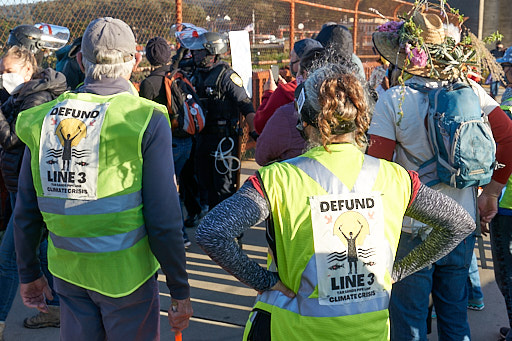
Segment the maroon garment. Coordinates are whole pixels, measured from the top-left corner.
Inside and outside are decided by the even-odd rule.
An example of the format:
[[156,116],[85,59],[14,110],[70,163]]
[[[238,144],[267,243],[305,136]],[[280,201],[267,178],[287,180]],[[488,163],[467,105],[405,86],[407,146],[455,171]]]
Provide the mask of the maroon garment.
[[296,127],[298,119],[298,113],[296,112],[294,102],[292,102],[279,107],[269,119],[257,141],[255,156],[256,162],[262,166],[274,161],[279,161],[295,157],[304,153],[305,141],[300,134]]
[[274,92],[269,91],[265,91],[264,96],[263,94],[262,102],[259,107],[254,118],[254,123],[255,129],[257,133],[261,134],[266,124],[269,119],[275,112],[278,108],[290,102],[294,102],[294,93],[297,86],[295,79],[294,81],[283,84],[279,84],[277,88]]

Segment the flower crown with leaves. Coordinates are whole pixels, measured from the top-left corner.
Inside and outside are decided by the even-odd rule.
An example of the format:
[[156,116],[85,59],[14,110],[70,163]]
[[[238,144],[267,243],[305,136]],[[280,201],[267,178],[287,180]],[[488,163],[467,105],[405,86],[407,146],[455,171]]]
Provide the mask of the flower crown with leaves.
[[454,80],[467,77],[467,71],[469,66],[478,64],[475,57],[476,53],[472,43],[472,36],[467,34],[461,39],[461,26],[465,19],[460,13],[458,9],[449,8],[445,0],[440,0],[439,5],[430,3],[425,0],[417,0],[409,13],[398,17],[400,21],[389,21],[379,26],[373,38],[375,46],[381,55],[389,61],[408,73],[440,80]]

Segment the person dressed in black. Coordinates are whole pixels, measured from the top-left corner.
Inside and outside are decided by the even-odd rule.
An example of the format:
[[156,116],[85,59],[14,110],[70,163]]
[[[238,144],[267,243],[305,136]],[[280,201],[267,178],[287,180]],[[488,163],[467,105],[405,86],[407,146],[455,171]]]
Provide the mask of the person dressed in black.
[[148,61],[154,69],[141,83],[139,92],[140,96],[154,101],[161,104],[166,105],[167,101],[164,84],[164,75],[171,70],[170,60],[172,51],[166,40],[161,37],[154,37],[149,40],[146,45],[146,57]]
[[78,128],[78,132],[72,137],[71,138],[71,134],[66,134],[64,137],[64,133],[62,131],[62,126],[59,131],[60,134],[63,140],[63,154],[62,152],[63,166],[62,171],[69,171],[70,169],[70,164],[72,156],[72,143],[75,138],[81,133],[81,130],[79,126]]
[[197,137],[196,153],[195,158],[199,186],[206,190],[208,194],[208,205],[210,210],[219,203],[233,194],[236,190],[237,172],[240,166],[239,153],[239,136],[241,129],[239,124],[240,114],[244,115],[249,126],[250,135],[253,139],[257,139],[257,134],[254,130],[253,123],[255,112],[253,105],[244,88],[242,80],[236,72],[226,63],[220,60],[220,56],[228,51],[227,41],[221,34],[214,32],[206,32],[199,35],[187,48],[191,50],[194,63],[196,68],[192,77],[192,82],[206,111],[206,123],[204,128]]
[[342,232],[341,232],[347,241],[348,252],[347,259],[349,266],[350,269],[348,274],[352,274],[352,264],[354,264],[354,270],[356,275],[357,273],[357,264],[358,258],[357,251],[356,240],[360,233],[362,228],[360,228],[360,229],[356,236],[354,238],[352,230],[351,232],[350,230],[349,237],[348,237]]
[[[495,49],[491,50],[490,52],[496,59],[501,58],[503,57],[506,50],[502,42],[498,41],[496,44]],[[498,94],[500,84],[500,80],[499,79],[497,80],[491,77],[490,82],[490,96],[495,99]]]
[[[174,69],[179,67],[180,60],[175,60],[171,66],[171,49],[166,40],[161,37],[154,37],[149,40],[146,45],[146,57],[154,69],[147,78],[142,81],[139,92],[140,96],[164,105],[168,103],[164,81],[166,74]],[[181,186],[181,174],[185,164],[191,155],[193,144],[193,136],[181,133],[176,130],[173,131],[172,142],[173,158],[176,176]],[[189,247],[191,243],[186,232],[184,224],[183,231],[184,241],[185,247]],[[182,187],[179,192],[183,192]]]

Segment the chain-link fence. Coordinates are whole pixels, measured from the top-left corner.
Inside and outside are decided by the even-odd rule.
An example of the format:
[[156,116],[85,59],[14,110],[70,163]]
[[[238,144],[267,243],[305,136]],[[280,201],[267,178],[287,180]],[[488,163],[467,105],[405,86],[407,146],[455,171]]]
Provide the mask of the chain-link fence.
[[67,27],[70,31],[71,39],[81,36],[89,22],[97,17],[111,16],[121,19],[129,24],[135,33],[139,44],[143,44],[150,38],[158,35],[170,39],[170,26],[175,22],[175,2],[158,0],[119,0],[115,1],[107,0],[83,0],[79,1],[69,0],[44,1],[24,0],[0,0],[0,42],[5,42],[9,33],[9,29],[21,24],[47,23]]
[[410,8],[410,2],[399,0],[318,0],[314,1],[294,0],[254,0],[249,2],[245,0],[116,0],[51,0],[47,1],[27,0],[0,0],[0,44],[6,41],[11,28],[21,24],[47,23],[67,27],[70,31],[70,41],[80,36],[89,22],[97,17],[112,16],[123,20],[131,26],[142,49],[147,40],[155,36],[161,36],[173,42],[170,27],[179,20],[219,32],[245,29],[250,31],[254,64],[262,63],[266,60],[278,60],[287,58],[290,46],[297,39],[314,36],[326,22],[344,23],[352,32],[355,40],[356,53],[362,56],[373,55],[371,48],[371,34],[384,19],[370,9],[374,8],[387,18],[394,18],[398,12]]

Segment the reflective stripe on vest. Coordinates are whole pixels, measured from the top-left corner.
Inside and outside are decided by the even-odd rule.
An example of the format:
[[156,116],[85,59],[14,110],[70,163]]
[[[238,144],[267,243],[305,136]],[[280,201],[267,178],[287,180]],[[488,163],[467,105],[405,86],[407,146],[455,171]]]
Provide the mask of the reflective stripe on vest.
[[133,246],[146,236],[146,232],[145,225],[143,225],[138,228],[129,232],[109,236],[91,237],[83,237],[79,238],[75,237],[64,237],[58,236],[51,232],[49,232],[53,245],[58,248],[73,252],[88,253],[92,253],[113,252],[127,249]]
[[38,205],[40,210],[46,213],[62,215],[89,215],[115,213],[124,211],[138,207],[142,204],[142,197],[141,190],[124,195],[100,198],[96,200],[72,200],[50,197],[38,197]]
[[[32,176],[38,199],[38,204],[49,231],[48,260],[50,272],[55,276],[77,286],[111,297],[123,297],[132,293],[156,273],[159,264],[151,251],[143,216],[142,189],[143,160],[141,147],[145,132],[156,111],[167,113],[166,108],[151,101],[124,93],[106,96],[84,93],[65,93],[56,100],[21,113],[16,123],[20,138],[30,148]],[[63,108],[65,102],[74,108],[83,105],[85,109],[93,106],[108,107],[103,114],[105,118],[98,139],[86,143],[83,148],[95,150],[90,156],[98,159],[93,176],[86,179],[91,182],[94,196],[53,195],[45,192],[41,165],[46,161],[47,153],[41,148],[46,145],[46,137],[42,138],[43,132],[55,137],[45,122],[55,107]],[[90,116],[75,118],[88,127],[97,121],[89,122]],[[56,120],[69,123],[63,116]],[[63,188],[81,188],[67,185]],[[90,272],[83,269],[95,269]]]
[[[352,315],[377,311],[387,309],[389,303],[390,291],[387,296],[378,297],[364,302],[357,302],[340,305],[320,305],[317,298],[309,298],[314,291],[318,283],[315,254],[313,254],[302,274],[299,289],[297,295],[292,299],[284,295],[279,291],[269,290],[257,296],[257,300],[271,305],[303,316],[318,317],[334,317],[346,315]],[[303,171],[322,187],[328,194],[340,194],[360,192],[370,192],[374,186],[380,167],[380,161],[381,160],[364,154],[364,161],[360,172],[352,189],[350,190],[326,167],[317,160],[301,156],[282,162],[291,164]]]
[[297,294],[295,298],[291,299],[280,292],[276,290],[268,290],[257,296],[257,300],[274,306],[283,309],[293,312],[302,316],[317,317],[334,317],[358,314],[372,312],[380,310],[387,309],[389,302],[389,296],[374,299],[363,302],[348,303],[343,305],[320,305],[317,298],[308,298],[313,292],[317,284],[316,267],[315,255],[313,255],[307,265],[302,275],[301,284]]
[[367,155],[365,155],[361,171],[358,178],[351,191],[327,168],[317,160],[300,156],[283,162],[286,162],[295,166],[307,174],[327,192],[330,194],[342,194],[350,192],[352,193],[365,191],[369,192],[372,189],[378,174],[380,164],[380,160]]

